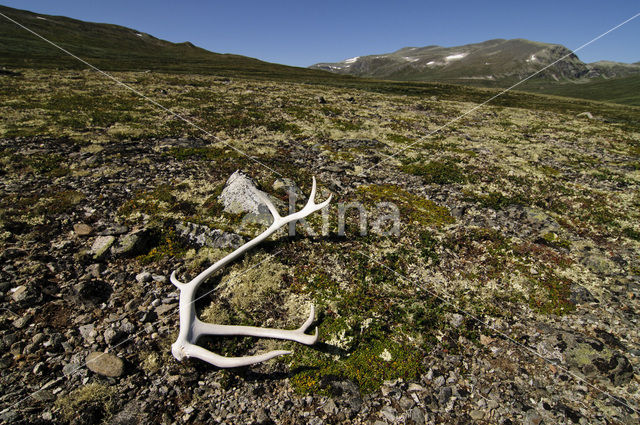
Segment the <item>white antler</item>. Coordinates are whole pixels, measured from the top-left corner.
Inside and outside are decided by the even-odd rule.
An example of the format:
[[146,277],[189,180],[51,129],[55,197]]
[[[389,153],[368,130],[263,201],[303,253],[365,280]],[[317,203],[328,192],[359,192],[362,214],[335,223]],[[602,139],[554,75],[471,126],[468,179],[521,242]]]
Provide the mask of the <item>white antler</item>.
[[222,325],[202,322],[196,316],[194,298],[199,285],[203,282],[212,274],[243,254],[248,250],[257,245],[279,229],[291,222],[299,220],[323,208],[329,204],[331,197],[319,204],[315,204],[316,181],[314,176],[309,200],[303,209],[287,216],[281,217],[272,202],[265,196],[260,195],[266,205],[273,216],[273,223],[261,234],[218,261],[202,272],[188,283],[182,283],[177,280],[175,270],[171,275],[170,280],[180,291],[179,305],[180,319],[180,329],[178,337],[172,346],[172,355],[179,360],[190,357],[195,357],[222,368],[245,366],[265,361],[278,356],[291,353],[287,351],[273,351],[256,356],[234,357],[226,357],[218,355],[195,344],[201,335],[233,335],[263,337],[290,340],[304,344],[311,345],[315,343],[318,335],[316,330],[314,336],[305,333],[314,320],[315,310],[312,304],[309,317],[301,327],[295,330],[285,330],[247,326]]

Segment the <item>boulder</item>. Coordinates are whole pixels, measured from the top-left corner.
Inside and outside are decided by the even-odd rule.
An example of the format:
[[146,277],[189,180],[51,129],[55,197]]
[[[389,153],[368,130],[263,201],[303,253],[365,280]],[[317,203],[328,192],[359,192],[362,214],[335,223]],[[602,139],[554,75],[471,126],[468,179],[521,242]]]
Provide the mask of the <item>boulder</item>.
[[93,352],[88,355],[86,361],[87,367],[93,372],[103,376],[112,377],[118,377],[122,375],[124,370],[124,361],[113,354],[100,352]]
[[96,238],[92,246],[91,251],[94,260],[99,260],[104,258],[115,241],[115,236],[100,236]]
[[266,193],[257,189],[255,182],[245,174],[238,170],[231,175],[227,182],[219,198],[224,206],[224,211],[232,214],[249,213],[257,214],[261,213],[260,206],[266,206],[261,197],[269,197]]

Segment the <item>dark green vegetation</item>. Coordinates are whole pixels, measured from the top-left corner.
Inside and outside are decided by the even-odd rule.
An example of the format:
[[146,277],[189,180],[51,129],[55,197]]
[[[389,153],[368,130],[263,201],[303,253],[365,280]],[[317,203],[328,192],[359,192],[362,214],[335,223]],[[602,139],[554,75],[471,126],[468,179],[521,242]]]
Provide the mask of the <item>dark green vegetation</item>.
[[[115,71],[142,71],[247,76],[272,79],[285,75],[289,78],[321,78],[322,73],[306,69],[268,63],[255,59],[238,55],[213,53],[187,42],[177,44],[158,39],[148,34],[117,25],[86,22],[60,16],[51,16],[0,6],[0,12],[102,70]],[[5,18],[0,18],[0,66],[15,68],[47,68],[86,69],[87,66]]]
[[522,89],[552,95],[579,98],[610,102],[629,105],[640,106],[640,75],[636,75],[626,77],[611,79],[597,79],[575,82],[567,81],[555,84],[548,84],[532,82],[525,85]]

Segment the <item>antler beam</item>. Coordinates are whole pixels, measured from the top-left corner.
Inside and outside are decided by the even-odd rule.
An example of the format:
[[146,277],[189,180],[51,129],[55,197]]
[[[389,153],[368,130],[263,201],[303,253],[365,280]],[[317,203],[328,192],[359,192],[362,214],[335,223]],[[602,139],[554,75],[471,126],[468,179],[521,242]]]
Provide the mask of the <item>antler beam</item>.
[[225,357],[214,353],[196,344],[199,337],[205,335],[213,335],[224,336],[233,335],[263,337],[295,341],[307,345],[312,345],[317,341],[318,333],[316,327],[315,334],[311,335],[305,333],[312,323],[315,316],[315,310],[312,304],[309,317],[301,327],[295,330],[286,330],[245,326],[224,325],[201,322],[196,315],[194,300],[197,289],[209,276],[266,239],[280,228],[290,223],[301,219],[325,207],[330,203],[331,197],[319,204],[315,204],[316,186],[316,181],[314,176],[312,188],[308,202],[302,210],[284,217],[280,216],[276,208],[268,198],[260,194],[261,199],[267,206],[273,217],[273,222],[264,232],[221,259],[202,272],[189,282],[185,284],[177,280],[175,270],[171,275],[170,280],[180,291],[179,303],[180,321],[180,329],[178,337],[172,346],[172,355],[179,360],[191,357],[197,358],[222,368],[240,367],[266,361],[272,358],[291,353],[287,351],[277,350],[254,356],[234,357]]

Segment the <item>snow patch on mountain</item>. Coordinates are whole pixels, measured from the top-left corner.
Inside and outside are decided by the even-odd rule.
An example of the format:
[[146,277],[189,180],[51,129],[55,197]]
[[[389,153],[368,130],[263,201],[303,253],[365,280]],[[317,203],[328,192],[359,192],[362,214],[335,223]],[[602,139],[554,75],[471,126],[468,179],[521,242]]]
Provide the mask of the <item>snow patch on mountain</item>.
[[445,57],[445,61],[459,60],[467,56],[467,53],[458,53],[456,54],[450,55]]

